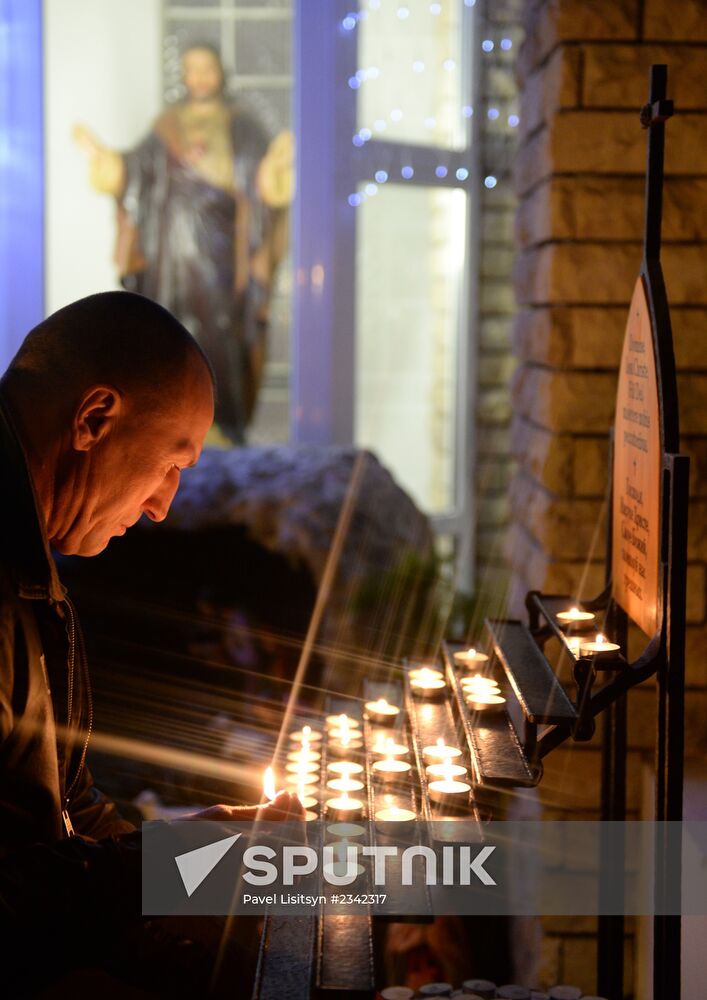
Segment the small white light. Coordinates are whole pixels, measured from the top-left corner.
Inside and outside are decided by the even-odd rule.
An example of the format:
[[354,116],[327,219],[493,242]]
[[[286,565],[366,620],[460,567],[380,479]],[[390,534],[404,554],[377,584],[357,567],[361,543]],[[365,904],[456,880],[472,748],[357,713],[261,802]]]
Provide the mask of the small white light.
[[374,123],[374,129],[377,131],[383,131],[387,127],[387,123],[382,119],[377,119]]
[[420,60],[416,60],[413,64],[412,68],[415,73],[420,73],[424,72],[425,68],[424,62]]
[[401,176],[405,179],[411,179],[414,175],[414,170],[411,166],[407,165],[402,167],[401,172]]
[[500,42],[500,46],[502,50],[507,51],[511,49],[513,44],[511,38],[502,38]]
[[348,86],[353,90],[359,89],[360,85],[360,81],[358,80],[356,76],[351,76],[348,81]]
[[372,135],[372,131],[368,128],[362,128],[359,132],[360,136],[363,140],[365,142],[371,139]]
[[349,31],[353,30],[356,26],[356,17],[350,14],[343,19],[341,23],[344,30]]
[[443,64],[443,68],[447,71],[452,71],[455,69],[456,65],[455,61],[452,59],[446,59]]
[[462,107],[462,116],[466,118],[471,118],[473,115],[473,107],[470,105],[466,105]]
[[519,116],[515,114],[508,115],[508,125],[513,128],[518,127],[520,120]]
[[497,179],[494,175],[489,175],[484,178],[484,184],[486,188],[491,189],[495,188],[497,184]]
[[379,184],[385,183],[388,179],[388,173],[383,170],[378,170],[375,174],[375,181]]
[[374,66],[369,68],[367,71],[367,77],[370,79],[377,79],[380,74],[379,68]]
[[436,118],[432,117],[428,117],[424,119],[424,124],[426,128],[431,129],[435,128],[436,124]]
[[352,137],[352,142],[354,146],[358,148],[362,147],[365,143],[364,139],[362,138],[360,134],[357,134]]
[[442,10],[441,4],[437,3],[432,3],[430,6],[430,13],[436,16],[440,14]]
[[397,122],[401,121],[404,113],[399,109],[393,109],[390,113],[390,117],[392,121]]
[[368,183],[365,187],[365,193],[370,196],[374,196],[378,190],[377,185],[373,183]]
[[456,176],[457,180],[462,181],[466,180],[470,174],[467,168],[461,167],[456,170]]
[[359,82],[363,82],[367,79],[367,74],[366,70],[360,69],[355,72],[355,77]]
[[481,46],[483,51],[487,53],[493,51],[494,47],[494,43],[491,39],[483,40]]
[[489,108],[487,112],[487,116],[490,120],[494,121],[498,119],[500,114],[499,110],[496,108]]
[[436,168],[435,173],[438,178],[443,178],[447,176],[448,171],[446,166],[442,165],[438,165]]
[[348,202],[351,207],[358,207],[361,203],[362,199],[360,194],[354,193],[348,196]]
[[408,18],[410,13],[409,8],[402,6],[397,9],[397,15],[399,19],[404,20]]

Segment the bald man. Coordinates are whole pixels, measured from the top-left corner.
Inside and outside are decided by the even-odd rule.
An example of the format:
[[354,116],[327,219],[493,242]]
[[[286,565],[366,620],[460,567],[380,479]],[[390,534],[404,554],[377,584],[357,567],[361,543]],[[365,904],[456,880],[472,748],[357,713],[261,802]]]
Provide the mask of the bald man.
[[[102,551],[113,537],[123,534],[144,515],[157,523],[166,516],[177,489],[181,470],[196,463],[214,414],[214,383],[208,360],[188,332],[169,312],[146,298],[126,292],[111,292],[87,297],[55,313],[29,333],[0,383],[0,941],[8,930],[31,929],[57,915],[99,919],[96,908],[112,908],[113,915],[139,916],[139,841],[111,803],[94,787],[86,762],[93,717],[87,666],[76,612],[60,582],[51,551],[89,557]],[[236,820],[254,817],[255,809],[223,805],[199,814],[194,818]],[[299,803],[285,793],[266,812],[273,816],[301,813]]]

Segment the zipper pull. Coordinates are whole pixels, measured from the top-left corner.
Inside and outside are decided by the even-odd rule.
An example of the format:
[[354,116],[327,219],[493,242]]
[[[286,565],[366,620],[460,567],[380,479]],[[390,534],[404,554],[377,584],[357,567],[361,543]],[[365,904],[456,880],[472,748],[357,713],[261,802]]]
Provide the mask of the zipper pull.
[[71,837],[75,836],[75,832],[67,807],[62,810],[62,817],[67,837]]

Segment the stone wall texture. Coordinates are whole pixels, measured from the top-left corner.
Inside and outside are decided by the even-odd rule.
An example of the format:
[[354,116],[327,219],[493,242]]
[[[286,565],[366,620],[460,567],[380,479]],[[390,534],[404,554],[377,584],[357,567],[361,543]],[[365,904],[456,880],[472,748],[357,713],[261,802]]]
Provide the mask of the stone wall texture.
[[[520,99],[519,144],[513,170],[516,198],[514,284],[516,303],[511,346],[516,360],[511,397],[510,444],[514,465],[508,492],[510,522],[505,537],[505,555],[511,569],[510,612],[522,615],[524,595],[530,588],[594,598],[602,588],[604,573],[608,435],[613,419],[618,364],[631,292],[641,264],[646,133],[639,127],[638,110],[647,98],[649,65],[666,62],[676,115],[667,125],[662,259],[672,317],[679,382],[682,450],[692,458],[689,531],[686,750],[704,761],[707,736],[707,648],[706,602],[707,554],[707,93],[707,2],[703,0],[526,0],[522,8],[524,39],[515,65]],[[548,757],[539,792],[547,816],[598,816],[599,754],[598,741],[569,747]],[[542,981],[576,981],[591,991],[596,946],[594,921],[544,921]],[[629,808],[633,816],[650,814],[651,752],[655,737],[655,689],[647,684],[629,697]],[[627,928],[626,994],[647,998],[645,950],[634,926]]]

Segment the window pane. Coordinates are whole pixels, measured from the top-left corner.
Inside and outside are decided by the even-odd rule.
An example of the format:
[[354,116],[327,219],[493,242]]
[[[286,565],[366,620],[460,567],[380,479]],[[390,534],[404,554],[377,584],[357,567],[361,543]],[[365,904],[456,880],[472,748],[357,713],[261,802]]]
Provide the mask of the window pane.
[[457,348],[464,260],[466,193],[456,189],[434,189],[387,184],[361,189],[362,203],[357,209],[357,266],[355,428],[356,443],[374,450],[416,500],[429,513],[442,513],[453,508],[455,496],[455,438],[457,403]]
[[366,16],[358,22],[358,78],[349,82],[356,90],[358,101],[358,129],[369,129],[374,137],[394,141],[459,148],[464,146],[470,109],[464,97],[466,89],[462,63],[462,2],[431,3],[427,0],[403,0],[386,3],[369,1],[362,5]]

